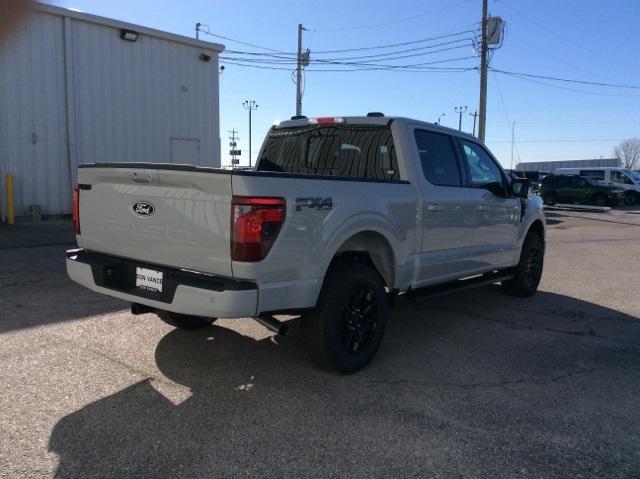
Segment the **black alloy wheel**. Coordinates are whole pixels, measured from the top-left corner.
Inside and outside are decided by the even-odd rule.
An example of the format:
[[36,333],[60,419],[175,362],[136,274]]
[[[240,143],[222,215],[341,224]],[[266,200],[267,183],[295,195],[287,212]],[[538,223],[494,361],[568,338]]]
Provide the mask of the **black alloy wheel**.
[[373,289],[366,287],[362,287],[357,289],[347,298],[341,315],[340,332],[340,336],[342,344],[346,352],[353,354],[362,349],[366,349],[371,343],[374,338],[379,319],[379,312],[377,307]]

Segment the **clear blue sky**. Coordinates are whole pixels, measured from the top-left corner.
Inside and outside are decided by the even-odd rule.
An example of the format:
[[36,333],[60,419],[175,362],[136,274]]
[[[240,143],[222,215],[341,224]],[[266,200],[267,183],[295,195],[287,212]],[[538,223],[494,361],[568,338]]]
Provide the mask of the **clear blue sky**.
[[[481,13],[481,0],[401,0],[391,1],[339,0],[245,0],[223,1],[187,0],[176,2],[153,0],[57,0],[49,3],[193,37],[195,22],[207,23],[213,33],[288,52],[295,50],[297,23],[305,25],[304,46],[313,52],[403,42],[477,28]],[[507,21],[505,44],[493,54],[491,66],[498,69],[599,82],[640,85],[640,0],[489,0],[490,13]],[[493,73],[489,74],[487,144],[508,168],[511,155],[511,122],[515,121],[515,162],[610,157],[614,146],[625,137],[640,136],[640,90],[605,88],[540,80],[530,81]],[[307,72],[303,110],[307,116],[358,115],[375,111],[433,121],[444,112],[443,125],[457,127],[458,119],[453,106],[467,105],[471,113],[478,105],[479,77],[478,72],[418,72],[367,71],[363,72]],[[227,65],[220,82],[220,104],[223,163],[228,163],[226,132],[235,127],[240,133],[243,162],[247,162],[248,118],[241,105],[244,99],[255,99],[260,107],[254,114],[253,141],[254,159],[266,130],[277,120],[289,118],[295,111],[295,87],[289,71],[264,70]],[[475,55],[470,47],[395,62],[415,63]],[[257,49],[205,36],[231,50],[249,51]],[[478,60],[470,59],[442,65],[475,66]],[[463,117],[463,130],[471,131],[473,120],[467,113]]]

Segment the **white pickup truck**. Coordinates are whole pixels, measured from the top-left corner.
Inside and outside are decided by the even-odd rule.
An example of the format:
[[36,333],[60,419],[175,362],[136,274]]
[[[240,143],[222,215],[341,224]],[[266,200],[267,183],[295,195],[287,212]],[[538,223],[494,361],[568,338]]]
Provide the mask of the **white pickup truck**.
[[400,292],[410,299],[419,294],[436,295],[475,286],[501,282],[507,293],[528,297],[536,291],[542,273],[546,224],[540,198],[529,193],[526,180],[511,180],[489,151],[473,136],[425,122],[373,113],[364,117],[318,118],[295,117],[270,129],[253,171],[225,170],[184,165],[119,163],[81,165],[74,194],[73,216],[78,248],[67,252],[67,272],[72,279],[92,290],[131,302],[133,314],[152,312],[181,328],[206,327],[219,317],[252,317],[274,331],[283,333],[287,325],[273,316],[280,314],[301,315],[311,354],[323,365],[344,374],[364,368],[375,354],[383,336],[390,307]]

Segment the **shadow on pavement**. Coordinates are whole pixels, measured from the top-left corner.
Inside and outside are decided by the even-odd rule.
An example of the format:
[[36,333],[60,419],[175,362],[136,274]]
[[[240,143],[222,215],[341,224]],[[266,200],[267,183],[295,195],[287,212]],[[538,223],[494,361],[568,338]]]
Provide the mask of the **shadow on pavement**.
[[[539,477],[587,475],[593,477],[631,477],[640,471],[640,459],[637,452],[640,418],[638,361],[640,321],[620,312],[561,295],[541,292],[529,299],[508,298],[491,287],[419,305],[401,304],[395,311],[377,360],[357,375],[337,376],[318,370],[307,360],[297,324],[293,324],[291,337],[257,341],[216,325],[201,331],[172,330],[158,343],[155,355],[161,377],[142,380],[117,393],[94,402],[58,421],[48,447],[60,457],[57,477],[359,477],[458,476],[501,477],[518,475]],[[188,387],[188,398],[171,399],[171,390]]]

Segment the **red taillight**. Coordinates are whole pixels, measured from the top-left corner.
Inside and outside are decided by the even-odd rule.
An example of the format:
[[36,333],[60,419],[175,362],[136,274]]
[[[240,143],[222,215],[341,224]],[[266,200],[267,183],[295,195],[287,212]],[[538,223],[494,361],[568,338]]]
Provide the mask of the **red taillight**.
[[262,260],[268,253],[278,235],[285,218],[285,198],[257,197],[248,197],[234,196],[232,200],[231,219],[231,258],[235,261],[253,262]]
[[317,124],[327,124],[344,123],[344,118],[338,117],[321,117],[317,118],[312,118],[308,120],[308,124],[316,125]]
[[80,226],[80,189],[79,184],[76,184],[74,188],[73,197],[72,215],[74,230],[76,235],[81,235]]

